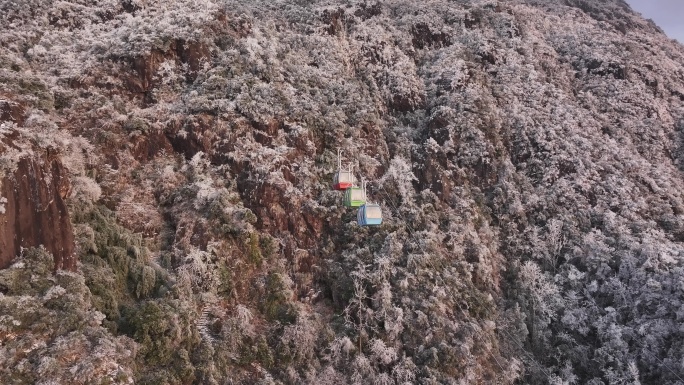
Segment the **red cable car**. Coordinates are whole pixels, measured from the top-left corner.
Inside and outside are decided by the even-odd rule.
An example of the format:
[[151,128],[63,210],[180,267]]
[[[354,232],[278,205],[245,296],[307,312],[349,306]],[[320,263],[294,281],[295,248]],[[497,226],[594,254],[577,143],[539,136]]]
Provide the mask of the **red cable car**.
[[343,191],[354,186],[356,181],[351,167],[346,171],[342,170],[341,163],[341,151],[342,150],[338,149],[338,170],[333,179],[333,189]]

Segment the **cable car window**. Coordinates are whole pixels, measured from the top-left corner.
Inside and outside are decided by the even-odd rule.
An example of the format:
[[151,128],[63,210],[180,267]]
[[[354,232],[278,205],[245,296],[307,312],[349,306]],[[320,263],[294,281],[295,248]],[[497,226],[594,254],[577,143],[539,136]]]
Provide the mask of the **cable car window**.
[[347,183],[352,182],[352,178],[351,173],[347,172],[340,172],[339,175],[339,182],[342,183]]
[[351,191],[351,200],[364,200],[364,197],[363,190],[359,189],[355,189]]
[[365,208],[366,216],[367,218],[372,219],[381,219],[382,217],[381,211],[380,207],[374,206],[370,206]]

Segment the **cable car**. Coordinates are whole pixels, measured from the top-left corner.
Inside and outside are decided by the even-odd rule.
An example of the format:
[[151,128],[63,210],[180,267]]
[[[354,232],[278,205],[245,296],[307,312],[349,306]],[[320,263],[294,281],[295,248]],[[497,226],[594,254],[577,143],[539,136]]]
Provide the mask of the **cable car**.
[[350,187],[345,190],[344,203],[345,207],[360,207],[366,203],[366,197],[364,189],[360,187]]
[[350,165],[349,170],[343,172],[341,165],[341,154],[342,150],[338,149],[338,170],[334,176],[333,181],[333,189],[343,191],[349,188],[353,187],[356,181],[353,174],[352,166]]
[[381,225],[383,220],[381,208],[379,204],[370,203],[366,203],[359,208],[357,215],[357,222],[359,226],[368,226]]
[[[357,215],[357,221],[358,225],[363,226],[370,226],[381,225],[383,220],[381,206],[378,204],[367,202],[360,206]],[[366,198],[366,194],[367,182],[362,180],[362,190],[364,198]]]

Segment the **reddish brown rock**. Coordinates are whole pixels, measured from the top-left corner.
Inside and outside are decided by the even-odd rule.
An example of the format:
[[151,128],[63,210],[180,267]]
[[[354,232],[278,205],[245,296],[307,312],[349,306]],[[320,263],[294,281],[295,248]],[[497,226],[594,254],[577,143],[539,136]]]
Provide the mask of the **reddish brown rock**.
[[161,132],[152,132],[146,135],[138,135],[131,139],[130,150],[133,157],[140,162],[146,162],[154,158],[158,155],[164,153],[169,154],[173,152],[173,148],[167,137]]
[[132,69],[135,73],[135,76],[131,76],[125,79],[126,88],[133,93],[146,93],[153,87],[154,77],[158,69],[165,59],[165,52],[157,49],[151,51],[149,55],[136,57],[131,60],[131,65]]
[[323,18],[328,25],[327,31],[330,35],[337,36],[343,32],[345,28],[345,14],[343,9],[339,8],[336,10],[331,11],[327,10],[323,12]]
[[189,116],[183,121],[177,121],[170,124],[166,130],[166,135],[173,149],[178,153],[182,154],[188,158],[192,158],[195,154],[201,151],[208,155],[213,160],[214,151],[213,146],[221,140],[220,133],[215,129],[216,119],[214,116],[204,113]]
[[418,23],[411,28],[412,42],[414,47],[422,49],[428,47],[434,47],[438,48],[443,47],[450,46],[452,43],[450,34],[440,31],[432,31],[428,24],[424,23]]
[[177,40],[171,43],[168,49],[163,50],[159,49],[152,49],[149,54],[135,57],[129,59],[129,64],[132,74],[124,77],[124,83],[127,90],[135,94],[142,94],[145,98],[147,104],[153,103],[152,97],[149,93],[157,86],[160,80],[157,75],[159,69],[164,61],[168,60],[187,65],[186,79],[191,82],[195,80],[199,71],[205,62],[210,60],[210,52],[208,47],[205,43]]
[[444,178],[443,176],[449,174],[448,167],[448,162],[446,154],[439,152],[432,152],[427,155],[425,162],[419,168],[414,168],[414,173],[418,178],[419,190],[429,189],[443,200],[450,204],[453,203],[451,195],[453,188],[458,182],[455,178]]
[[9,98],[5,94],[0,93],[0,122],[7,121],[11,121],[17,123],[18,125],[22,125],[26,118],[26,106],[24,103],[18,102]]
[[206,221],[204,220],[196,220],[193,218],[184,218],[176,225],[176,232],[174,238],[174,244],[180,247],[187,252],[190,248],[192,246],[196,247],[203,251],[206,251],[208,244],[211,240],[211,234]]
[[319,240],[319,234],[323,232],[324,222],[323,217],[313,208],[305,204],[304,198],[292,196],[289,192],[287,184],[283,183],[276,184],[248,179],[249,169],[249,164],[238,180],[238,188],[248,208],[252,210],[257,217],[256,228],[261,231],[281,235],[288,234],[296,239],[298,247],[305,248],[315,248]]
[[397,111],[404,112],[408,112],[425,107],[425,95],[422,95],[412,90],[409,94],[396,94],[392,96],[391,100],[389,100],[389,107]]
[[[65,200],[70,190],[70,183],[67,177],[67,173],[57,155],[48,150],[41,154],[19,159],[15,172],[1,176],[0,195],[5,210],[0,210],[0,268],[7,268],[23,248],[43,246],[54,255],[55,269],[76,270],[76,259],[74,255],[74,235]],[[0,143],[0,154],[6,150]]]
[[210,52],[208,47],[206,44],[198,42],[185,42],[181,40],[177,44],[176,51],[182,63],[184,63],[188,65],[187,79],[192,82],[197,76],[198,72],[202,67],[203,64],[210,59]]

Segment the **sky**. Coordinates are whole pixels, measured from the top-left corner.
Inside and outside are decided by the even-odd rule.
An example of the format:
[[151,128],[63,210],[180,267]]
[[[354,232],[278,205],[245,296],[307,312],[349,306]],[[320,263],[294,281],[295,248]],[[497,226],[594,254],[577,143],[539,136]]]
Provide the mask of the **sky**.
[[684,0],[626,0],[635,11],[641,13],[643,17],[652,19],[659,27],[663,29],[668,36],[675,39],[684,44]]

